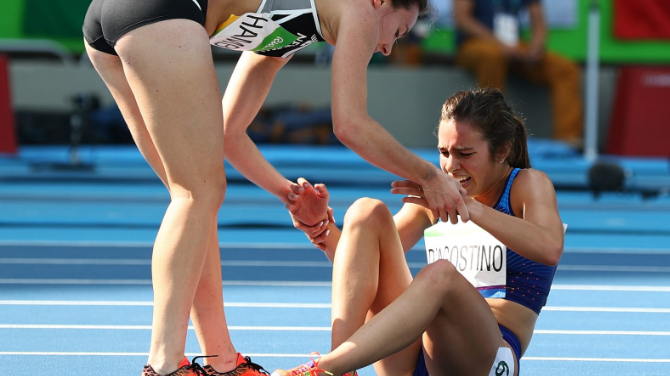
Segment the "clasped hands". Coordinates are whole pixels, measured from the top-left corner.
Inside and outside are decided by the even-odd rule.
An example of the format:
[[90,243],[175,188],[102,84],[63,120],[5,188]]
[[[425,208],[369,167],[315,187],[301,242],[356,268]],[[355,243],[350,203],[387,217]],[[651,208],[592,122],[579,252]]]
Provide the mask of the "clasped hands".
[[[391,193],[405,195],[401,201],[422,206],[431,210],[435,218],[441,218],[443,222],[450,221],[455,224],[460,220],[466,222],[470,219],[466,204],[474,200],[466,196],[466,192],[455,179],[446,174],[438,174],[435,180],[423,186],[415,182],[407,180],[393,181]],[[291,217],[294,227],[304,232],[310,241],[318,248],[325,251],[324,243],[329,233],[328,225],[335,222],[332,208],[328,206],[329,200],[329,192],[324,184],[310,184],[305,178],[299,178],[296,184],[291,184],[291,191],[287,197],[289,202],[286,207]]]

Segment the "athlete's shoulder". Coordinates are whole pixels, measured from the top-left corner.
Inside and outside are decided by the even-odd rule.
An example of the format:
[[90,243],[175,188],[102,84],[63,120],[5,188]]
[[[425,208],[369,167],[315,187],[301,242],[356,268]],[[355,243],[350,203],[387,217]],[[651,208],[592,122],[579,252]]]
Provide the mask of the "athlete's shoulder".
[[531,168],[524,169],[520,169],[515,179],[514,183],[520,185],[524,185],[545,184],[552,184],[549,176],[545,173],[539,170]]
[[531,168],[526,169],[521,169],[518,173],[512,185],[512,198],[517,197],[525,199],[532,197],[541,198],[539,197],[551,198],[555,198],[556,195],[553,183],[547,174],[539,170]]
[[373,3],[374,0],[342,0],[344,1],[337,2],[340,12],[341,17],[340,22],[346,24],[359,25],[363,27],[368,27],[372,26],[376,27],[377,23],[377,14],[376,9]]

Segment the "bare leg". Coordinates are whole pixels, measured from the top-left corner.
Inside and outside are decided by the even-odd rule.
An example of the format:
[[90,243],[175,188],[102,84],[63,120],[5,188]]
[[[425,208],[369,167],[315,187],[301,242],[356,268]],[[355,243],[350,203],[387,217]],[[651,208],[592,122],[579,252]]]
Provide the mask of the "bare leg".
[[189,311],[199,282],[208,247],[212,240],[209,232],[216,224],[216,216],[225,191],[225,177],[223,169],[222,125],[219,88],[211,61],[211,54],[204,30],[195,22],[184,20],[169,20],[139,28],[122,37],[116,47],[123,62],[123,71],[134,96],[151,141],[164,166],[166,182],[172,198],[156,240],[152,265],[155,298],[152,340],[149,362],[159,374],[173,372],[183,356]]
[[[215,358],[205,358],[206,363],[223,372],[234,368],[236,364],[236,351],[231,342],[224,313],[221,280],[220,257],[218,245],[218,236],[216,226],[214,226],[211,233],[212,239],[205,266],[199,282],[191,313],[199,343],[204,354],[219,355]],[[133,93],[129,86],[124,73],[121,60],[116,56],[100,52],[91,48],[85,43],[88,54],[94,66],[109,89],[121,111],[132,135],[140,151],[156,173],[169,190],[165,168],[146,128]]]
[[218,244],[218,231],[214,226],[212,233],[206,261],[192,307],[191,316],[200,345],[202,353],[206,355],[219,355],[215,358],[206,358],[207,364],[211,365],[219,372],[226,372],[236,368],[237,354],[230,338],[223,306],[223,296],[220,252]]
[[[367,322],[346,341],[330,353],[322,357],[319,367],[337,375],[347,371],[365,366],[407,347],[423,336],[427,357],[426,362],[429,372],[434,375],[441,374],[470,376],[485,375],[489,371],[498,348],[505,345],[492,312],[484,299],[455,269],[451,263],[441,260],[424,268],[403,294],[386,308]],[[389,373],[400,374],[400,371],[389,370]]]
[[[402,294],[412,282],[412,276],[406,262],[403,249],[391,214],[386,206],[378,200],[360,199],[351,206],[345,217],[342,234],[335,255],[333,273],[332,312],[332,350],[343,343],[363,325],[366,320],[378,313]],[[376,363],[375,368],[378,375],[393,374],[400,370],[402,374],[410,374],[414,369],[420,348],[420,340],[413,345]]]

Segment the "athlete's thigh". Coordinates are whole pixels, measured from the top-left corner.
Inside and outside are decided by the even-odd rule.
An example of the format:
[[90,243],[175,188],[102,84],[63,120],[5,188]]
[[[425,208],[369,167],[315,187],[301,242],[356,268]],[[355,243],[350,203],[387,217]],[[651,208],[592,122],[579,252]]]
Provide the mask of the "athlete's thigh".
[[87,53],[93,65],[103,80],[110,91],[123,116],[136,143],[142,154],[164,183],[166,183],[165,172],[161,160],[157,153],[143,120],[133,93],[124,74],[122,63],[119,57],[96,50],[85,43]]
[[203,27],[194,21],[182,19],[173,19],[150,24],[131,31],[120,38],[115,47],[123,63],[125,75],[134,94],[141,113],[150,135],[165,167],[171,189],[177,186],[184,186],[190,189],[205,182],[215,181],[223,175],[223,121],[220,88],[214,67],[208,38]]
[[445,309],[440,311],[423,336],[423,344],[426,355],[426,365],[431,375],[468,376],[487,375],[493,363],[499,347],[504,346],[504,342],[495,318],[489,306],[479,292],[463,277],[459,273],[458,278],[450,279],[450,290],[455,293],[449,294],[449,301],[444,302]]

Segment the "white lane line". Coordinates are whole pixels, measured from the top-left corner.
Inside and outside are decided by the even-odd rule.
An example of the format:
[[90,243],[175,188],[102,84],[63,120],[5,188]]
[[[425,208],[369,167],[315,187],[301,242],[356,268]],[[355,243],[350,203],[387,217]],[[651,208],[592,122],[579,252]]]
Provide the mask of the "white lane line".
[[[83,258],[0,258],[0,264],[35,265],[93,265],[110,266],[114,265],[137,266],[146,266],[151,264],[151,260],[147,259],[105,259]],[[670,273],[670,267],[650,266],[629,266],[607,265],[572,265],[568,264],[564,265],[559,264],[558,269],[568,271],[607,272],[637,272],[660,273]],[[222,260],[221,266],[238,267],[321,267],[328,268],[333,265],[327,261],[279,261],[257,260]],[[425,262],[411,262],[407,264],[411,268],[421,268],[427,265]]]
[[[28,247],[35,246],[49,248],[61,248],[65,247],[78,248],[101,248],[105,247],[114,248],[153,248],[153,241],[138,241],[134,242],[116,241],[63,241],[43,240],[45,241],[29,240],[24,241],[16,240],[0,240],[0,246],[7,246]],[[230,249],[232,248],[251,249],[317,249],[308,241],[299,243],[259,243],[237,242],[225,242],[219,243],[219,248]]]
[[[522,361],[544,361],[567,362],[616,362],[639,363],[670,363],[670,359],[654,359],[632,358],[589,358],[567,357],[531,357],[527,356],[522,358]],[[107,356],[111,357],[118,356],[148,356],[148,353],[140,353],[130,352],[126,353],[108,352],[22,352],[0,351],[0,356]],[[243,355],[255,358],[309,358],[309,354],[283,354],[261,353],[246,353]],[[190,357],[199,356],[202,354],[196,353],[186,353],[185,356]]]
[[542,311],[550,311],[573,312],[600,312],[623,313],[670,313],[670,308],[644,308],[622,307],[573,307],[551,306],[546,306],[542,308]]
[[[0,356],[79,356],[148,356],[150,353],[136,353],[130,352],[126,353],[108,352],[20,352],[0,351]],[[279,354],[265,353],[261,354],[245,353],[244,356],[257,357],[265,357],[288,358],[309,358],[309,354]],[[197,353],[186,353],[185,356],[189,357],[200,356],[203,354]]]
[[[67,330],[151,330],[151,325],[70,325],[48,324],[0,324],[0,329],[23,329],[54,330],[58,329]],[[533,334],[570,335],[594,335],[598,336],[605,335],[628,336],[670,336],[670,331],[616,331],[582,330],[535,330]],[[330,332],[331,327],[309,327],[287,326],[228,326],[229,330],[234,331],[291,331],[298,332],[307,331],[311,332],[316,331]],[[193,326],[188,326],[189,330],[194,330]]]
[[533,334],[541,334],[564,335],[607,335],[630,336],[670,336],[670,331],[610,331],[588,330],[535,330]]
[[[0,264],[42,265],[100,265],[104,266],[121,265],[151,265],[151,260],[147,259],[96,259],[74,258],[0,258]],[[265,261],[261,260],[257,261],[251,260],[222,260],[221,266],[262,267],[332,267],[331,263],[327,261]]]
[[8,279],[0,279],[0,284],[18,284],[41,285],[64,285],[68,284],[75,285],[151,285],[151,280],[129,279],[17,279],[19,278],[12,279]]
[[670,267],[644,266],[630,266],[608,265],[564,265],[558,264],[558,270],[573,271],[605,272],[634,272],[657,273],[670,273]]
[[[153,302],[149,301],[65,301],[43,300],[0,300],[0,305],[16,305],[39,306],[153,306]],[[321,309],[330,309],[332,304],[326,303],[265,303],[243,302],[224,302],[225,307],[260,308],[298,308]]]
[[587,358],[565,357],[523,357],[521,361],[552,361],[585,362],[618,362],[641,363],[670,363],[670,359],[651,359],[629,358]]
[[[151,330],[151,325],[70,325],[48,324],[0,324],[0,329],[47,329],[52,330],[56,329],[73,330]],[[330,331],[331,327],[308,327],[286,326],[228,326],[228,329],[232,331],[318,331]],[[189,326],[188,329],[193,330],[194,326]]]
[[[5,278],[0,280],[0,284],[21,284],[44,285],[62,285],[66,284],[77,285],[151,285],[151,280],[146,279],[39,279]],[[556,284],[552,286],[552,290],[589,291],[615,291],[620,292],[624,291],[639,292],[670,292],[670,286],[626,286],[604,285],[572,285]],[[281,287],[330,287],[332,282],[320,281],[253,281],[223,280],[223,286],[258,286]]]
[[670,286],[627,286],[605,285],[576,285],[554,284],[552,286],[552,290],[560,290],[583,291],[614,291],[621,292],[625,291],[638,292],[670,292]]
[[[20,278],[8,279],[0,279],[0,284],[18,284],[41,285],[151,285],[151,279],[26,279]],[[281,287],[331,287],[331,282],[309,281],[249,281],[223,280],[223,286],[258,286]]]
[[[0,306],[7,306],[11,305],[16,306],[153,306],[153,302],[149,301],[87,301],[65,300],[0,300]],[[670,308],[646,308],[624,307],[579,307],[557,306],[545,306],[542,311],[579,312],[597,312],[620,313],[670,313]],[[311,309],[330,309],[332,304],[326,303],[282,303],[260,302],[224,302],[225,307],[246,308],[288,308]]]

